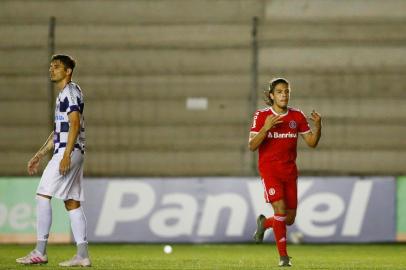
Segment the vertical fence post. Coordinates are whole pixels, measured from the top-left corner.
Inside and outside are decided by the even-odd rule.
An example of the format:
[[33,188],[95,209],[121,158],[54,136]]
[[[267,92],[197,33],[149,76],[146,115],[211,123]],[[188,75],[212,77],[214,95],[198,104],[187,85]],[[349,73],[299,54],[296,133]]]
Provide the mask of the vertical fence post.
[[[249,110],[250,120],[252,120],[253,113],[256,111],[257,105],[258,93],[257,95],[258,87],[258,44],[257,35],[258,21],[258,17],[254,17],[252,27],[252,52],[251,75],[251,82],[250,105],[250,112]],[[252,175],[255,175],[257,170],[256,168],[257,162],[255,153],[252,154],[251,169]]]
[[[55,30],[56,18],[52,16],[49,21],[48,43],[48,64],[53,54],[54,55],[55,53]],[[49,110],[49,115],[50,127],[52,127],[53,129],[54,119],[54,111],[55,97],[54,86],[52,82],[50,81],[49,76],[47,76],[48,80],[48,95]]]

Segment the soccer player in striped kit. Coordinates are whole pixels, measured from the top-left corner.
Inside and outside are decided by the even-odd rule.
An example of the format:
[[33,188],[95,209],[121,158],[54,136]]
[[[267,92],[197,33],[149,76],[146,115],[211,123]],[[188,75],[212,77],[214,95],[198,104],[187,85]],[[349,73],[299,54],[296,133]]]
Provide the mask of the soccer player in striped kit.
[[315,148],[317,145],[321,136],[321,117],[317,112],[313,111],[310,118],[314,123],[314,130],[311,130],[305,116],[300,110],[288,107],[288,103],[290,98],[290,88],[289,83],[286,79],[280,78],[270,80],[268,91],[266,94],[266,102],[271,107],[256,111],[250,133],[249,138],[249,148],[252,152],[258,149],[259,153],[258,168],[263,183],[265,200],[272,205],[274,212],[274,216],[267,218],[261,214],[257,219],[257,229],[254,235],[254,240],[258,243],[262,243],[264,236],[265,229],[272,228],[280,257],[279,266],[291,266],[291,258],[288,256],[286,242],[286,226],[293,224],[296,216],[297,202],[297,185],[298,171],[296,166],[297,146],[298,135],[299,133],[309,147]]
[[80,202],[84,200],[82,184],[85,143],[85,133],[83,112],[84,108],[84,103],[82,91],[78,85],[71,81],[73,71],[76,64],[74,59],[67,55],[54,55],[51,60],[49,69],[50,79],[54,84],[59,93],[56,100],[54,130],[43,145],[31,159],[28,163],[27,168],[29,175],[37,174],[40,161],[49,151],[53,150],[53,155],[43,173],[36,192],[37,208],[37,244],[34,250],[24,257],[16,259],[17,264],[43,264],[48,262],[46,247],[52,221],[51,197],[63,200],[70,217],[72,231],[77,247],[77,254],[71,259],[58,265],[63,266],[92,266],[88,253],[88,243],[86,237],[86,219]]

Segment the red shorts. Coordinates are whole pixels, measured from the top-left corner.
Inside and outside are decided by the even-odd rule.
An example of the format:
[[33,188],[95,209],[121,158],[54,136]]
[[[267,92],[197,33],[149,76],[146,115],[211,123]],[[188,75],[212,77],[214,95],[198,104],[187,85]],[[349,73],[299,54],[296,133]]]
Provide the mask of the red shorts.
[[275,177],[267,176],[261,179],[263,184],[264,190],[264,196],[267,203],[271,203],[280,200],[284,200],[286,205],[286,209],[297,209],[297,176],[283,179]]

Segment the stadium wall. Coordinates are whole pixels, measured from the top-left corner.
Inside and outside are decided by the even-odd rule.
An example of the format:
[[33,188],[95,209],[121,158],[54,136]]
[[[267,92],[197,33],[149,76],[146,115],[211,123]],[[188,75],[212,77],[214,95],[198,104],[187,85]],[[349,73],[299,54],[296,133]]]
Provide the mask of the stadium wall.
[[[255,217],[261,213],[272,215],[271,209],[264,202],[262,185],[258,178],[250,177],[204,177],[200,178],[109,178],[85,179],[86,201],[84,205],[88,223],[88,239],[92,242],[149,242],[153,243],[170,242],[203,243],[210,242],[249,242],[255,227]],[[380,242],[404,241],[406,233],[405,202],[406,177],[389,177],[302,177],[299,181],[299,202],[298,215],[294,226],[289,227],[289,241],[309,243]],[[11,178],[3,177],[0,182],[0,243],[25,243],[35,241],[35,203],[34,194],[39,178]],[[55,207],[53,222],[52,242],[67,242],[72,241],[69,234],[69,222],[62,203],[58,200],[53,200]],[[271,230],[265,236],[268,241],[274,241]]]
[[397,240],[405,242],[406,240],[406,176],[402,176],[404,177],[399,177],[397,181]]
[[[78,60],[74,80],[79,83],[85,95],[86,143],[86,175],[94,177],[175,176],[255,176],[254,156],[246,146],[251,119],[250,104],[252,49],[252,18],[258,17],[258,108],[263,108],[262,92],[270,78],[283,76],[290,80],[292,87],[291,105],[308,114],[315,108],[323,117],[323,134],[316,153],[300,142],[298,149],[298,164],[303,175],[406,175],[406,141],[404,137],[406,130],[406,53],[406,0],[357,0],[351,1],[329,0],[177,0],[167,1],[129,0],[74,0],[1,0],[0,13],[0,71],[0,164],[1,176],[25,176],[25,165],[53,129],[49,122],[53,102],[47,93],[48,72],[48,37],[50,16],[56,16],[55,37],[56,51],[70,54]],[[203,110],[191,110],[186,105],[188,98],[205,97],[209,106]]]

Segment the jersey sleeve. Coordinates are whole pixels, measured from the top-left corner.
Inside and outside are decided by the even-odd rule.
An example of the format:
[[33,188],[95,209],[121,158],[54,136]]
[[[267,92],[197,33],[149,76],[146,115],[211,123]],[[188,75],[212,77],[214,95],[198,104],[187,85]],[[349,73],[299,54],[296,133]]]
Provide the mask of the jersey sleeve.
[[303,134],[308,132],[311,131],[310,126],[306,118],[306,117],[302,111],[300,111],[299,114],[298,129],[298,133]]
[[76,111],[80,111],[80,96],[77,89],[76,90],[73,86],[69,86],[67,90],[66,92],[65,90],[66,96],[66,98],[68,102],[68,105],[66,109],[67,114],[69,114],[72,112]]
[[259,132],[262,127],[264,123],[264,114],[259,111],[259,110],[255,112],[252,123],[251,130],[249,131],[254,132]]

